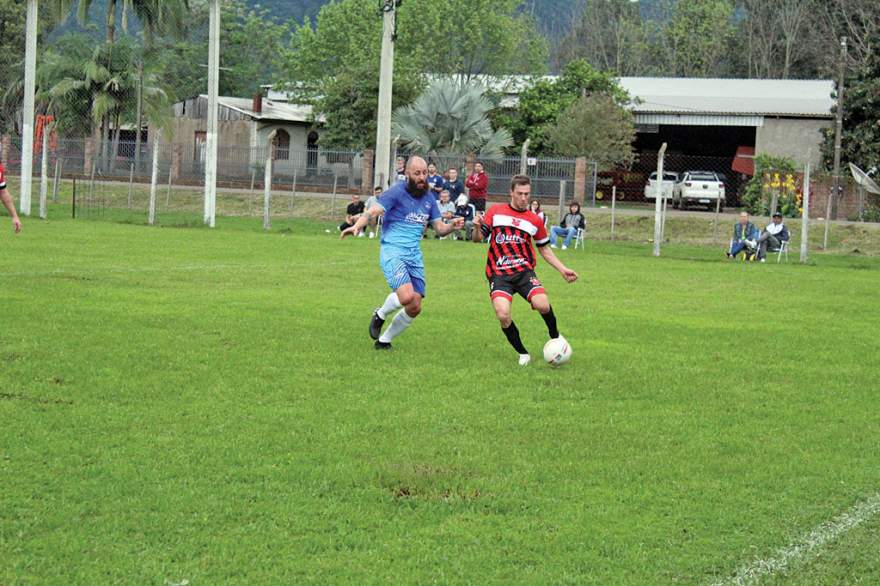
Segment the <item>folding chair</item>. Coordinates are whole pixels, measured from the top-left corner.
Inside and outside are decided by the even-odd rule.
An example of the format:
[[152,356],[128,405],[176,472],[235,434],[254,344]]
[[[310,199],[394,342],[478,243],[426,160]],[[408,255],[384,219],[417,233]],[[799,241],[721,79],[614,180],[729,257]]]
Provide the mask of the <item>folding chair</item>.
[[768,252],[777,253],[777,263],[780,263],[784,254],[787,264],[789,260],[788,256],[789,254],[789,241],[783,240],[778,250],[768,250]]
[[576,249],[580,246],[581,249],[584,249],[585,247],[584,241],[585,233],[584,229],[578,228],[575,240],[574,249]]

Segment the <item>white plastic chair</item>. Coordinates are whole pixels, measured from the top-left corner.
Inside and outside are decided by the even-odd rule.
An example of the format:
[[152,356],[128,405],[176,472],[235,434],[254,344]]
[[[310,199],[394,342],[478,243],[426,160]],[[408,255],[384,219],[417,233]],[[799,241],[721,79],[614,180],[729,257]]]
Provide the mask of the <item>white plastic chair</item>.
[[782,241],[779,249],[771,251],[777,253],[777,263],[780,263],[784,254],[787,264],[789,260],[789,241],[785,240]]
[[584,240],[585,234],[585,230],[581,228],[578,228],[575,240],[574,249],[576,249],[579,247],[583,250],[585,247]]

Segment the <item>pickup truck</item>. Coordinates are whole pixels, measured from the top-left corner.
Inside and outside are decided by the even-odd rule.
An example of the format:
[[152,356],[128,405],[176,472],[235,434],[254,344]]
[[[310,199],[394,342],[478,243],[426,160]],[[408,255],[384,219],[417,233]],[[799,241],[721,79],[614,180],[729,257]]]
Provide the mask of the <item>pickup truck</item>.
[[679,209],[686,209],[692,205],[704,206],[710,210],[714,210],[717,202],[722,211],[726,203],[725,184],[716,173],[708,171],[686,171],[681,176],[679,182],[675,184],[673,192],[673,207]]
[[[664,178],[662,184],[662,188],[663,198],[668,199],[672,199],[674,191],[674,187],[679,178],[677,173],[663,171]],[[657,187],[657,171],[650,174],[649,179],[644,189],[644,196],[645,200],[654,201]]]

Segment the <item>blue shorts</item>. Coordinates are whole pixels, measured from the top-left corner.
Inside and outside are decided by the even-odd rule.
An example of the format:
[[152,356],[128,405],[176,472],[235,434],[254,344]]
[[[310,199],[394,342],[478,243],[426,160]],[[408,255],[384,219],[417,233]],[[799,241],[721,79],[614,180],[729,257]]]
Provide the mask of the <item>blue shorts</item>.
[[403,285],[411,283],[415,292],[424,297],[426,293],[424,267],[424,262],[420,248],[408,250],[393,247],[383,246],[380,252],[380,265],[390,288],[396,290]]

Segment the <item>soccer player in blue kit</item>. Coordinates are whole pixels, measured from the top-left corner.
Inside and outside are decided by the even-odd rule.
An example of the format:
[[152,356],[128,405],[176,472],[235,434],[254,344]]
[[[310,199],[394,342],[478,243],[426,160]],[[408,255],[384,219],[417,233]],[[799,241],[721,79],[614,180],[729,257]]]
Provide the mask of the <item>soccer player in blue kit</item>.
[[[420,245],[425,227],[430,222],[438,236],[444,236],[463,227],[463,218],[457,218],[448,224],[442,222],[437,201],[429,191],[427,162],[420,157],[414,156],[406,164],[406,181],[395,184],[382,194],[374,205],[361,216],[352,227],[342,231],[341,238],[356,234],[366,226],[370,219],[384,214],[381,240],[380,263],[385,277],[392,291],[372,316],[369,332],[377,350],[391,350],[391,341],[408,328],[421,311],[421,303],[426,294],[424,264]],[[383,334],[382,328],[387,318],[396,310],[401,310],[396,313]]]

